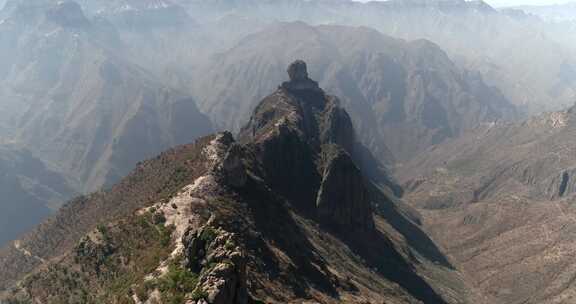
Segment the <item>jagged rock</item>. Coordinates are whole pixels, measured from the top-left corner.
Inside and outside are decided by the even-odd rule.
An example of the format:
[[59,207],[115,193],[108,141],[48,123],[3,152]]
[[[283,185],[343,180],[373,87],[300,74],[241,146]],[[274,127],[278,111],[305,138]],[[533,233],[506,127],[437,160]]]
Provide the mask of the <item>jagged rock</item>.
[[314,81],[309,78],[307,70],[307,66],[305,62],[301,60],[298,60],[289,65],[287,70],[290,80],[289,82],[285,82],[282,86],[286,89],[293,90],[320,90],[318,83]]
[[287,71],[289,75],[291,83],[292,82],[304,81],[309,80],[307,69],[307,66],[305,62],[301,60],[298,60],[289,65],[289,66]]
[[206,295],[204,299],[200,299],[195,303],[220,304],[244,304],[248,302],[248,295],[246,283],[246,256],[239,246],[238,248],[235,234],[227,232],[221,229],[217,229],[211,226],[212,218],[208,224],[196,231],[190,230],[186,232],[183,238],[183,242],[185,249],[186,265],[191,271],[201,274],[199,280],[196,290]]
[[[242,142],[256,145],[256,150],[265,172],[267,182],[274,191],[286,197],[301,211],[319,216],[323,221],[353,229],[370,229],[374,227],[371,208],[363,177],[350,156],[354,151],[355,140],[354,129],[349,115],[339,105],[339,101],[334,97],[326,95],[308,75],[306,63],[302,61],[295,61],[288,69],[290,81],[284,83],[278,91],[264,99],[256,109],[247,127],[242,130],[240,137]],[[319,164],[318,159],[324,159]]]
[[339,103],[336,98],[332,98],[332,101],[328,103],[320,124],[320,140],[324,143],[332,143],[340,146],[349,153],[352,154],[354,150],[355,140],[355,133],[351,118],[345,110],[338,105]]
[[364,179],[360,171],[353,162],[349,155],[336,146],[331,146],[326,149],[327,164],[324,170],[322,182],[318,193],[317,202],[318,214],[320,218],[325,221],[354,229],[359,229],[370,230],[374,228],[374,224],[372,216],[372,209],[369,191],[366,188]]
[[234,144],[230,148],[227,152],[218,170],[225,183],[234,187],[239,188],[245,185],[247,181],[248,177],[243,161],[242,149],[240,145]]

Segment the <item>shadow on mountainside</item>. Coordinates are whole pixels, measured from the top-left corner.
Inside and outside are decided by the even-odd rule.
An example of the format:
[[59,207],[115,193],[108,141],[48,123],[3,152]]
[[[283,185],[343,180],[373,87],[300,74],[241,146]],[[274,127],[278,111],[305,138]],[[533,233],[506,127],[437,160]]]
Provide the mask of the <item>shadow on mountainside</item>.
[[368,267],[375,270],[379,274],[389,280],[398,284],[409,293],[417,299],[422,301],[427,304],[444,304],[446,303],[433,289],[425,280],[420,277],[416,271],[404,258],[396,249],[392,243],[385,234],[380,231],[376,230],[372,232],[358,233],[342,232],[336,234],[338,238],[344,242],[354,253],[363,259]]
[[398,209],[398,205],[386,198],[384,194],[373,186],[372,194],[376,196],[376,202],[380,202],[375,210],[377,214],[383,218],[396,230],[403,235],[408,245],[424,257],[433,262],[448,268],[454,271],[455,268],[437,246],[429,237],[418,225],[411,221]]
[[270,275],[272,280],[279,280],[297,296],[303,298],[311,297],[307,291],[312,287],[338,299],[338,293],[333,283],[334,279],[327,268],[326,263],[319,255],[315,253],[314,247],[310,242],[305,234],[291,216],[291,212],[283,200],[275,195],[264,185],[252,179],[249,186],[240,191],[241,196],[247,203],[253,217],[255,230],[262,234],[262,239],[267,240],[289,257],[295,266],[290,265],[284,271],[280,266],[280,262],[274,253],[262,242],[249,244],[250,250],[259,250],[259,256],[264,260],[263,270]]

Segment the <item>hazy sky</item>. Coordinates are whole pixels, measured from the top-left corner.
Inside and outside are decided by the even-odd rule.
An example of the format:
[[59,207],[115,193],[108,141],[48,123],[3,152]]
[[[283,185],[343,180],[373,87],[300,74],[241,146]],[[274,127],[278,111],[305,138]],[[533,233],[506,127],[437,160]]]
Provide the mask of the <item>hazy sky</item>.
[[547,5],[559,3],[566,3],[571,1],[561,0],[484,0],[488,3],[494,6],[499,6],[520,5]]
[[[483,0],[485,1],[491,5],[497,7],[505,6],[526,5],[547,5],[565,3],[572,2],[576,2],[576,0]],[[357,0],[357,1],[365,2],[370,0]],[[385,0],[377,0],[380,1],[387,1]]]

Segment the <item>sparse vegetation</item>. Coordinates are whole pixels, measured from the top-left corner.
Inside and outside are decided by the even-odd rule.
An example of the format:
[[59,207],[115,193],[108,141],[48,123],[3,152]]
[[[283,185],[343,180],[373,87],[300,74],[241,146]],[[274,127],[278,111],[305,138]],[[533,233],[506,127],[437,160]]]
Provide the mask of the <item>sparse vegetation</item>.
[[170,264],[168,273],[158,281],[158,287],[162,294],[164,303],[175,303],[173,304],[181,303],[187,294],[193,292],[198,282],[198,275],[193,273],[177,264]]
[[[143,283],[146,275],[154,272],[162,260],[166,259],[172,250],[170,243],[171,237],[174,227],[166,227],[162,224],[155,224],[151,212],[138,216],[133,216],[115,225],[100,225],[95,229],[103,236],[102,240],[95,242],[88,238],[83,239],[79,244],[73,255],[67,257],[60,263],[51,266],[49,270],[30,277],[24,283],[25,288],[44,295],[47,303],[131,303],[130,296],[135,293],[140,299],[147,299],[148,291],[152,289],[151,283]],[[177,268],[171,267],[167,283],[176,284],[176,290],[185,289],[194,290],[188,285],[194,283],[193,278],[186,273],[179,272]]]

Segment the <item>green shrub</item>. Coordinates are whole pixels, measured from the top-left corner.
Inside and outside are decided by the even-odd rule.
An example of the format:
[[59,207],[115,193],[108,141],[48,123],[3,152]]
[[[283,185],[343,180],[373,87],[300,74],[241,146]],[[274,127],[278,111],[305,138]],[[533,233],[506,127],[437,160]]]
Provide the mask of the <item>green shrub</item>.
[[185,297],[185,295],[195,290],[196,286],[198,283],[198,275],[180,266],[177,262],[174,262],[169,265],[168,273],[162,278],[158,280],[158,287],[162,294],[163,302],[166,303],[182,303]]
[[217,231],[213,228],[209,226],[208,226],[204,228],[200,236],[200,239],[206,242],[206,244],[210,244],[218,235]]
[[200,288],[198,288],[194,290],[191,297],[192,300],[197,301],[201,299],[205,299],[208,297],[208,293]]

